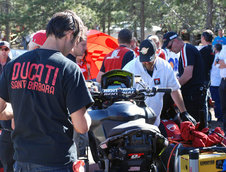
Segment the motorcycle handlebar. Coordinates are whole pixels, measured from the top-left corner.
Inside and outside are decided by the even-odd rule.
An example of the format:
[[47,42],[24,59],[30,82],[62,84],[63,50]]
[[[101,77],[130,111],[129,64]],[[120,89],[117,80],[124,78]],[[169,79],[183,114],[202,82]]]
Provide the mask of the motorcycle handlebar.
[[153,96],[158,92],[171,93],[172,89],[168,88],[162,88],[153,87],[153,88],[149,89],[151,88],[142,89],[128,88],[106,89],[102,89],[101,92],[92,92],[95,93],[91,95],[99,95],[97,94],[104,96],[128,96],[137,95],[141,93],[146,93],[146,96]]
[[171,93],[172,91],[172,89],[170,88],[157,88],[157,92]]

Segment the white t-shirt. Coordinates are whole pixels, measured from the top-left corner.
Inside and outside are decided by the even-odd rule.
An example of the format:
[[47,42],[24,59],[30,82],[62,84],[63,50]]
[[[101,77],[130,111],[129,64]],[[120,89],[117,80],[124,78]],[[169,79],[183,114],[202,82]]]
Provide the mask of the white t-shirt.
[[[138,58],[134,59],[124,66],[123,70],[127,70],[135,75],[140,75],[143,80],[150,88],[154,87],[163,88],[171,88],[173,92],[174,91],[180,89],[180,85],[172,68],[168,62],[158,57],[155,64],[154,71],[152,77],[150,76],[144,68],[142,64],[139,60],[139,56]],[[163,105],[163,99],[164,93],[157,93],[155,96],[151,97],[147,97],[145,101],[148,106],[153,109],[153,110],[157,116],[156,121],[155,121],[154,125],[159,126],[160,122],[160,115]],[[142,87],[138,84],[133,87],[140,89]]]
[[167,50],[169,49],[164,49],[164,51],[166,55],[166,61],[168,61],[173,69],[173,71],[174,71],[177,76],[178,74],[179,61],[180,53],[175,54],[174,52]]
[[[219,59],[224,60],[225,65],[226,63],[226,45],[225,45],[221,47],[223,48],[222,49],[219,55]],[[223,77],[221,78],[226,77],[226,68],[222,68],[224,69],[220,69],[220,76]]]
[[216,59],[220,58],[219,57],[219,53],[216,53],[215,56],[215,58],[213,62],[212,67],[210,74],[211,74],[210,76],[211,82],[211,86],[219,86],[221,81],[220,73],[220,69],[215,65],[214,66]]

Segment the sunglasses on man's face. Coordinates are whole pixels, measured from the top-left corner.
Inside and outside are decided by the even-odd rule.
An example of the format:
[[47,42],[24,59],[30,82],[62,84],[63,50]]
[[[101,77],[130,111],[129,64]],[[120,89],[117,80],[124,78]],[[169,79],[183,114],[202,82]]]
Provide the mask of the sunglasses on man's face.
[[9,48],[5,47],[7,48],[4,48],[0,47],[0,50],[3,51],[9,51]]
[[171,45],[166,48],[170,50],[171,50],[174,40],[173,38]]

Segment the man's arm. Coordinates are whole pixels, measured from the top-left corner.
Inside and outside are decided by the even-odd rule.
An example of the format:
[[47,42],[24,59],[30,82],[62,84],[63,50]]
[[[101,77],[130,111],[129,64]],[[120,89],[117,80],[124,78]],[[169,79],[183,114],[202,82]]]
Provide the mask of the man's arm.
[[220,64],[219,68],[224,69],[222,68],[226,68],[226,64],[224,60],[220,60],[219,59],[218,64]]
[[12,104],[6,103],[1,97],[0,100],[0,120],[9,120],[13,118],[14,117],[13,115],[13,111],[11,105]]
[[135,52],[131,50],[129,51],[125,54],[123,58],[122,63],[121,69],[129,62],[135,58],[136,58]]
[[105,72],[99,71],[98,75],[97,76],[96,81],[100,83],[101,82],[101,78],[104,73]]
[[180,85],[184,85],[185,84],[192,78],[193,72],[193,66],[192,65],[188,65],[190,66],[186,66],[184,69],[184,72],[180,78],[178,79],[180,84]]
[[180,90],[176,90],[171,92],[171,96],[175,103],[179,109],[181,113],[186,111],[186,110],[183,99],[182,95]]
[[91,119],[88,113],[87,114],[87,110],[86,107],[84,107],[80,109],[75,112],[74,111],[71,115],[72,123],[76,132],[83,134],[87,132],[88,132],[89,128],[91,124]]

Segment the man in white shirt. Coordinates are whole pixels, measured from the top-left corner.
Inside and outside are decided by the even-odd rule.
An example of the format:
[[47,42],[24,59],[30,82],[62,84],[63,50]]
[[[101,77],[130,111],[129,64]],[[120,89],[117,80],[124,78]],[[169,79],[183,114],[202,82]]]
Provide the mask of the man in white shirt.
[[216,61],[219,60],[219,56],[222,48],[222,45],[220,44],[215,44],[214,47],[215,56],[214,61],[212,65],[212,68],[210,74],[210,84],[211,82],[210,88],[211,96],[215,103],[214,110],[215,116],[219,122],[220,121],[223,122],[223,114],[222,114],[220,101],[219,88],[221,81],[220,70],[215,64]]
[[[187,112],[184,104],[182,96],[180,90],[180,85],[176,77],[172,68],[168,62],[158,57],[156,51],[156,46],[154,42],[148,39],[147,39],[143,41],[142,40],[140,47],[140,56],[127,64],[126,65],[123,69],[123,70],[127,70],[135,75],[140,75],[144,82],[150,87],[166,88],[167,87],[172,89],[172,91],[171,95],[174,101],[178,107],[181,113],[181,119],[185,116],[190,116]],[[145,101],[148,106],[153,109],[153,110],[157,116],[155,123],[156,126],[159,126],[160,122],[160,114],[162,109],[163,103],[163,97],[164,93],[157,93],[156,95],[152,97],[148,97]],[[138,88],[141,86],[137,84],[135,87]]]
[[219,60],[216,60],[215,65],[220,68],[220,75],[222,79],[221,80],[220,86],[219,88],[219,92],[221,105],[221,109],[223,114],[224,123],[223,127],[224,125],[224,131],[226,134],[226,48],[224,45],[223,48],[220,53],[219,58]]

